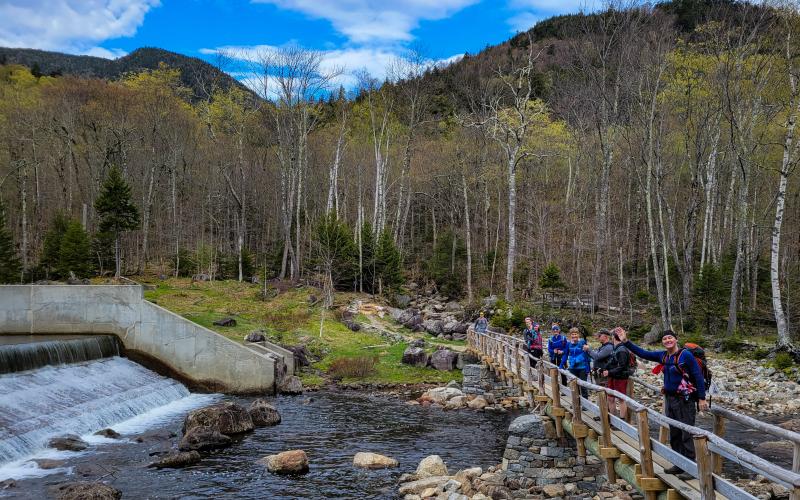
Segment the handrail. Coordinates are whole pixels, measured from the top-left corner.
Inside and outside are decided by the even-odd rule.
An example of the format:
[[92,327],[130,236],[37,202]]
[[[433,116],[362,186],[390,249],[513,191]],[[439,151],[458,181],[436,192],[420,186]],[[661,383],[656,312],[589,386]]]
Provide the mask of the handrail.
[[[800,473],[783,468],[730,443],[712,432],[671,419],[624,394],[581,380],[566,370],[563,370],[546,360],[537,358],[525,351],[525,359],[533,359],[551,369],[555,369],[571,383],[573,379],[579,386],[597,392],[601,392],[625,402],[633,412],[645,410],[654,421],[662,425],[675,427],[708,440],[710,450],[717,454],[733,460],[751,470],[795,491],[792,496],[793,500],[800,489]],[[482,351],[501,351],[501,345],[517,350],[520,343],[519,339],[508,335],[493,332],[481,333],[471,328],[468,332],[468,342],[475,347],[485,346]],[[735,420],[797,443],[800,438],[800,434],[773,426],[777,429],[769,429],[770,424],[766,424],[726,408],[716,407],[714,413]],[[649,390],[661,392],[658,388],[634,378],[634,383],[638,383]],[[581,402],[592,404],[588,399],[581,397]],[[693,476],[699,479],[699,473],[695,470]],[[550,378],[541,371],[545,381]],[[565,389],[559,385],[559,393]],[[510,367],[513,374],[514,370],[513,363]],[[500,344],[493,347],[487,344]],[[507,369],[505,362],[500,363]],[[518,376],[526,377],[520,372]],[[492,352],[485,352],[488,356]]]

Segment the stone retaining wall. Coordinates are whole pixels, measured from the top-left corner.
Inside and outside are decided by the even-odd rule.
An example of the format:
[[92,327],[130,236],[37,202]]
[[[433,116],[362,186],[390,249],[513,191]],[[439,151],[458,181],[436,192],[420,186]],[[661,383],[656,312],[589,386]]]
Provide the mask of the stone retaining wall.
[[240,344],[145,300],[142,287],[137,285],[0,285],[0,334],[113,334],[119,337],[125,348],[146,355],[165,365],[179,376],[199,385],[233,393],[259,393],[274,392],[276,381],[293,367],[293,357],[284,357],[280,351],[260,352]]
[[509,397],[521,397],[522,393],[521,389],[512,383],[500,380],[495,377],[493,372],[484,364],[468,364],[463,366],[462,371],[463,378],[462,385],[462,391],[466,394],[482,395],[486,393],[492,393],[497,400]]
[[532,414],[517,417],[511,424],[502,463],[502,468],[510,479],[516,479],[524,487],[554,485],[563,485],[563,495],[579,491],[583,493],[596,491],[607,481],[602,474],[602,464],[595,456],[577,457],[575,440],[568,436],[563,438],[557,438],[554,422],[549,417]]

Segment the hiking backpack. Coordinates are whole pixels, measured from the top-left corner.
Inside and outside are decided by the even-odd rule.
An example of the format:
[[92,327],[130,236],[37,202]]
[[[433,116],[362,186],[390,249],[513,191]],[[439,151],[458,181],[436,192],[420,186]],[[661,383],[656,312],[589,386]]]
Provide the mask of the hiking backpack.
[[[708,366],[704,349],[700,346],[694,343],[686,342],[677,354],[675,359],[676,361],[675,365],[685,378],[689,379],[690,375],[683,370],[677,362],[680,358],[681,352],[685,350],[689,351],[694,357],[698,364],[703,377],[706,391],[709,391],[711,387],[712,377],[712,373]],[[666,361],[666,354],[661,364],[664,365]]]

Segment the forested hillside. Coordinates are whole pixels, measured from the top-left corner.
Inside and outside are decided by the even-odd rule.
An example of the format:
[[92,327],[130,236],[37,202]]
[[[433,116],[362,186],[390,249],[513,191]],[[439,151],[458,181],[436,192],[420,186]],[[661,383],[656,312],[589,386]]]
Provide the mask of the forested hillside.
[[32,49],[10,48],[0,47],[0,64],[25,66],[36,76],[74,76],[118,80],[128,74],[157,69],[162,63],[170,68],[180,70],[180,78],[182,85],[191,90],[195,99],[207,98],[213,86],[226,90],[233,86],[246,90],[242,84],[215,66],[199,59],[156,48],[147,47],[138,49],[129,54],[113,60],[90,56],[66,54]]
[[254,276],[309,281],[327,289],[354,289],[387,294],[409,280],[433,280],[444,294],[473,301],[495,292],[510,302],[538,297],[542,290],[555,289],[568,296],[587,296],[603,310],[627,315],[646,311],[663,329],[731,337],[769,330],[785,350],[800,327],[800,186],[795,125],[799,111],[800,17],[795,10],[727,2],[678,1],[657,6],[610,10],[596,15],[558,17],[447,68],[431,68],[413,54],[397,64],[387,85],[365,77],[351,97],[338,89],[320,68],[320,54],[289,47],[264,58],[261,71],[272,76],[274,100],[266,102],[212,74],[209,94],[192,91],[189,70],[156,64],[136,73],[75,72],[88,77],[50,76],[42,65],[36,73],[13,63],[0,68],[0,188],[9,235],[0,235],[0,260],[10,235],[19,265],[8,279],[20,281],[114,271],[114,234],[97,202],[114,166],[128,185],[137,214],[120,233],[121,273],[198,274],[241,280]]

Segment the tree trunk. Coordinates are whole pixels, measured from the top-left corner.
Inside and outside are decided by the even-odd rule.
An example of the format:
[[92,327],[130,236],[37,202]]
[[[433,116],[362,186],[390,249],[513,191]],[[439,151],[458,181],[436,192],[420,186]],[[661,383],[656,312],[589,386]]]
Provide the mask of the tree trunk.
[[467,257],[466,270],[467,299],[470,304],[473,300],[472,277],[472,261],[471,238],[471,232],[470,217],[468,193],[466,179],[462,174],[462,185],[464,200],[465,233],[466,251],[466,259]]
[[516,250],[516,226],[515,222],[516,202],[516,159],[517,151],[515,150],[507,157],[508,163],[508,242],[507,263],[505,293],[505,300],[510,303],[513,298],[514,285],[513,276],[515,266]]

